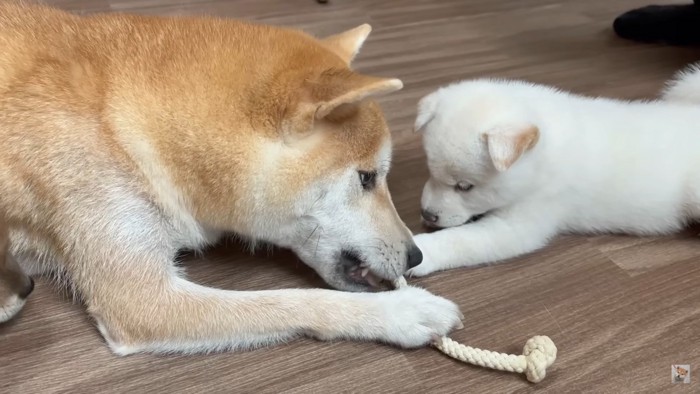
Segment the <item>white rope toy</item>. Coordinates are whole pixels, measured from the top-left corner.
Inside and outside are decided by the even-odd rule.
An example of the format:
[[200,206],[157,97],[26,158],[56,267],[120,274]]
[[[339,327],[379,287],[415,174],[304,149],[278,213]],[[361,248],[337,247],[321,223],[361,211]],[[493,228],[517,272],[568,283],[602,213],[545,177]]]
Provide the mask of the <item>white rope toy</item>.
[[[524,373],[530,382],[537,383],[543,380],[546,375],[546,370],[556,360],[557,348],[551,339],[546,336],[536,336],[529,339],[525,344],[522,355],[513,355],[484,350],[461,344],[447,337],[442,337],[432,345],[448,356],[470,364],[502,371]],[[401,277],[394,282],[394,287],[399,288],[408,286],[405,278]]]

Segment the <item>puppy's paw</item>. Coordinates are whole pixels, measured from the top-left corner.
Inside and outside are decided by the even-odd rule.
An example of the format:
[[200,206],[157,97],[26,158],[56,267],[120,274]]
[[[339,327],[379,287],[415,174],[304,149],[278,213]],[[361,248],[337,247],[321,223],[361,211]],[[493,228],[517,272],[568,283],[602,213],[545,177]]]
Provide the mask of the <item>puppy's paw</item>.
[[406,274],[407,277],[422,277],[428,275],[438,270],[432,268],[429,260],[424,259],[423,262],[419,265],[407,271]]
[[427,345],[436,339],[447,334],[451,331],[463,327],[462,320],[463,316],[456,304],[444,298],[432,294],[426,290],[414,287],[406,287],[398,290],[382,293],[382,298],[384,328],[383,341],[406,348],[419,347]]
[[418,234],[413,237],[414,241],[423,254],[423,260],[419,265],[407,271],[406,276],[413,277],[420,277],[428,275],[441,269],[436,263],[435,252],[431,244],[431,234]]

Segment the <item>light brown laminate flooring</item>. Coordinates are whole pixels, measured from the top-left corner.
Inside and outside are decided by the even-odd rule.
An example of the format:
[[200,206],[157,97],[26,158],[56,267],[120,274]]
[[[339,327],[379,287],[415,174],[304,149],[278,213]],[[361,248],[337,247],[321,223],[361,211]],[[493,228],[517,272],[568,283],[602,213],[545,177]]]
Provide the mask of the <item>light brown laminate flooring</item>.
[[[404,393],[527,392],[538,390],[554,393],[603,392],[700,392],[700,241],[697,228],[672,236],[645,239],[622,236],[563,236],[539,252],[496,265],[451,271],[415,281],[419,284],[458,303],[466,316],[465,328],[452,336],[457,340],[483,348],[518,353],[528,337],[538,334],[550,335],[559,347],[559,358],[544,382],[534,386],[518,375],[494,372],[452,361],[431,348],[407,351],[372,343],[324,343],[303,338],[281,346],[246,352],[190,356],[139,355],[122,358],[112,355],[80,305],[72,302],[41,279],[19,319],[0,328],[0,393],[205,392],[268,393],[400,392]],[[121,11],[163,15],[209,14],[298,27],[321,36],[368,22],[375,28],[355,64],[363,72],[402,78],[406,88],[381,100],[395,137],[395,157],[389,185],[400,214],[414,231],[423,231],[419,222],[420,194],[428,173],[419,139],[411,133],[417,99],[441,85],[462,78],[486,76],[519,78],[554,85],[581,93],[626,98],[652,97],[677,69],[700,58],[700,50],[628,43],[614,36],[610,27],[615,16],[631,8],[646,5],[646,0],[383,0],[332,0],[325,6],[310,0],[243,0],[239,1],[179,0],[51,0],[45,2],[76,12]],[[277,250],[249,255],[232,241],[198,257],[186,257],[187,273],[196,281],[221,288],[249,290],[324,286],[320,279],[288,252]],[[692,385],[671,385],[671,364],[691,364]]]

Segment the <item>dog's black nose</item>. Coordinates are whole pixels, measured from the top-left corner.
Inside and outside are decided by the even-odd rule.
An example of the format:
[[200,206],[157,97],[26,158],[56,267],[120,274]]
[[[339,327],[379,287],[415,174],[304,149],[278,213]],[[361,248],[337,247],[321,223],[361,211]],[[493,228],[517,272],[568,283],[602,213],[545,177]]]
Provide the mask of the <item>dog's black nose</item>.
[[421,263],[423,259],[423,255],[420,249],[416,245],[412,245],[409,249],[407,255],[407,262],[408,270],[417,266]]
[[30,282],[28,286],[19,294],[18,295],[21,299],[25,299],[33,292],[35,285],[34,281],[32,278],[28,278],[30,279]]
[[432,223],[436,223],[439,219],[438,215],[425,209],[421,209],[421,215],[423,219],[427,222]]

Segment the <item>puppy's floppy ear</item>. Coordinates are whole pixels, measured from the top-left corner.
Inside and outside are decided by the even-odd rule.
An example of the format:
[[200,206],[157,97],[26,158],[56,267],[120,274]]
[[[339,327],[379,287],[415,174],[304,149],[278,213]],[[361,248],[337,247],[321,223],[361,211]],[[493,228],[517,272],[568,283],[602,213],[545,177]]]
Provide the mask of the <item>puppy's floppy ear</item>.
[[490,130],[483,135],[487,142],[489,153],[492,161],[496,169],[502,172],[508,169],[527,151],[533,148],[538,142],[540,133],[538,128],[533,125],[527,125],[516,127],[499,127]]
[[362,46],[372,30],[370,24],[364,24],[357,27],[335,35],[333,35],[321,40],[322,44],[335,53],[349,66],[358,53]]
[[434,119],[437,108],[437,99],[433,93],[424,97],[419,101],[418,106],[417,115],[414,126],[414,132],[420,132],[426,127],[428,123]]
[[306,79],[294,98],[294,102],[288,104],[288,110],[292,108],[292,113],[286,112],[283,128],[286,134],[304,135],[312,130],[314,122],[321,120],[336,121],[341,120],[356,110],[358,103],[372,97],[376,97],[399,90],[403,87],[402,80],[396,79],[368,76],[359,74],[347,69],[331,69]]

